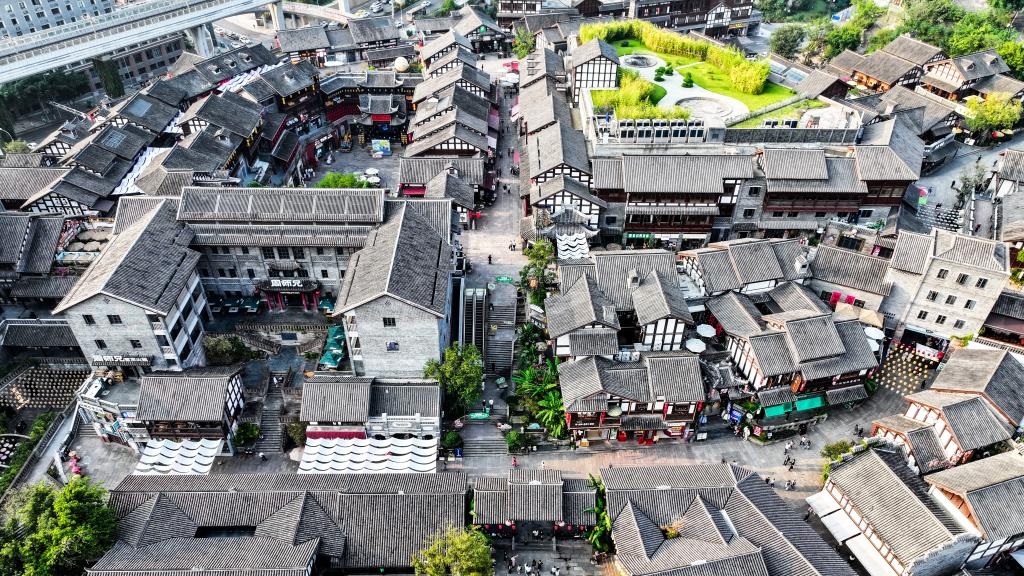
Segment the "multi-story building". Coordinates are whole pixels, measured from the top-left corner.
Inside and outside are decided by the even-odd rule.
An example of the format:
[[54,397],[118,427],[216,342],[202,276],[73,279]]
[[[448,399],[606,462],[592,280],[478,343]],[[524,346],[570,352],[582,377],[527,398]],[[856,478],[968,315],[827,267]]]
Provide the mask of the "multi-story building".
[[907,35],[901,35],[879,50],[861,58],[852,68],[853,80],[871,89],[879,91],[887,91],[895,86],[906,86],[912,89],[919,83],[926,65],[947,58],[941,49],[915,39]]
[[617,73],[619,61],[616,49],[601,39],[596,38],[572,50],[568,72],[569,76],[570,95],[574,103],[579,102],[580,95],[584,90],[597,89],[615,89],[618,85]]
[[574,2],[574,7],[585,17],[629,17],[648,21],[661,27],[674,29],[684,32],[699,32],[711,37],[744,36],[757,27],[762,18],[761,13],[754,8],[754,3],[747,0],[728,0],[724,2],[716,2],[709,0],[690,2],[667,0],[584,0]]
[[393,437],[408,438],[437,439],[441,429],[441,394],[439,384],[433,380],[348,377],[339,374],[320,372],[305,380],[303,386],[300,420],[308,423],[305,437],[317,439],[346,438],[372,438],[380,440]]
[[1005,93],[1017,99],[1024,93],[1024,83],[1007,75],[1010,70],[1009,66],[995,50],[987,50],[931,62],[924,67],[924,75],[921,79],[922,89],[957,102],[975,94],[984,98],[995,93]]
[[84,355],[93,365],[147,372],[151,369],[177,370],[203,364],[205,359],[202,343],[205,334],[203,321],[210,317],[205,294],[196,271],[200,255],[189,248],[194,232],[175,220],[175,203],[167,199],[148,204],[148,210],[134,216],[135,220],[112,238],[106,248],[52,312],[65,316]]
[[889,260],[862,253],[820,244],[811,267],[811,276],[808,282],[810,288],[833,307],[841,303],[873,311],[879,310],[885,297],[889,295],[891,287],[885,280],[889,264]]
[[840,543],[852,553],[863,566],[872,566],[874,573],[895,576],[925,576],[953,573],[960,569],[981,540],[976,534],[965,530],[955,522],[948,512],[928,495],[928,485],[915,475],[898,453],[882,447],[857,448],[854,455],[832,464],[824,489],[806,500]]
[[917,344],[917,353],[938,361],[950,338],[977,333],[993,308],[1009,277],[1008,248],[1000,242],[952,233],[936,228],[929,235],[900,231],[886,277],[891,286],[890,293],[883,303],[882,311],[905,328],[902,338],[904,343]]
[[535,529],[551,529],[554,537],[577,538],[597,522],[594,510],[596,499],[596,490],[589,480],[580,478],[563,478],[561,472],[556,470],[537,470],[513,469],[504,477],[478,477],[473,488],[473,523],[486,534],[492,537],[510,537],[515,538],[516,534],[530,533]]
[[696,421],[707,398],[707,389],[698,355],[682,352],[641,352],[637,362],[617,362],[596,356],[585,357],[559,365],[559,379],[568,426],[575,440],[603,440],[635,438],[643,443],[652,442],[660,436],[686,438],[693,434]]
[[442,236],[430,222],[408,203],[397,209],[389,221],[370,231],[363,248],[351,256],[348,272],[341,287],[334,313],[342,319],[353,368],[358,376],[421,377],[426,360],[439,358],[450,342],[452,248],[446,236]]
[[16,37],[83,20],[87,20],[110,12],[115,9],[115,2],[111,0],[83,0],[75,2],[61,2],[54,0],[32,0],[28,2],[16,2],[12,0],[6,0],[0,4],[0,37]]

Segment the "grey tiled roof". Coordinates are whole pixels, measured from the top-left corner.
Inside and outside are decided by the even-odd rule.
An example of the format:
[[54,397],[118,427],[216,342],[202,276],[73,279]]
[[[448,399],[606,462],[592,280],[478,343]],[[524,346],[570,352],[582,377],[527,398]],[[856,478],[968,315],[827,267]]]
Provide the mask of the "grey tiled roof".
[[476,149],[478,154],[485,154],[489,147],[487,136],[481,134],[455,122],[452,122],[445,127],[436,132],[414,141],[407,146],[405,155],[412,157],[433,152],[436,147],[447,142],[452,139],[456,139]]
[[675,403],[704,401],[706,397],[706,388],[697,356],[680,352],[642,352],[640,362],[619,363],[600,357],[586,357],[559,365],[559,372],[564,404],[567,411],[580,412],[604,411],[599,405],[606,404],[607,397],[598,394],[602,392],[637,402],[654,402],[657,397]]
[[787,334],[780,332],[767,332],[762,334],[754,335],[748,338],[750,344],[751,352],[756,360],[760,372],[764,377],[768,377],[792,373],[798,370],[797,362],[792,356]]
[[922,474],[926,474],[938,470],[944,469],[950,465],[943,446],[933,426],[926,426],[914,430],[908,431],[906,436],[917,465]]
[[431,60],[440,52],[453,45],[472,51],[472,44],[462,35],[450,29],[449,31],[426,43],[420,50],[420,58],[425,62]]
[[169,125],[179,112],[177,108],[145,93],[139,92],[134,96],[118,111],[118,115],[157,134],[161,132]]
[[165,202],[109,242],[99,257],[91,264],[75,286],[54,310],[55,315],[92,297],[103,294],[114,297],[160,314],[167,314],[172,308],[194,272],[199,255],[188,247],[193,235],[187,227],[175,220],[173,204]]
[[864,56],[847,49],[838,55],[832,58],[829,62],[828,68],[836,72],[846,75],[852,74],[853,69],[859,65],[864,60]]
[[392,21],[389,16],[380,16],[348,20],[348,27],[356,44],[370,44],[378,42],[384,42],[400,38],[400,31],[393,26]]
[[868,394],[866,389],[863,384],[859,384],[834,388],[830,388],[826,390],[826,397],[829,405],[834,406],[864,400],[868,398]]
[[998,417],[982,398],[976,395],[937,391],[930,389],[905,396],[908,401],[921,403],[941,411],[950,431],[961,450],[968,451],[984,447],[1007,440],[1011,437],[1012,430],[1006,422]]
[[427,76],[432,76],[443,67],[452,65],[452,63],[476,66],[478,62],[478,58],[471,50],[459,45],[456,48],[435,59],[424,69]]
[[1004,93],[1015,95],[1024,90],[1024,83],[1005,74],[997,74],[979,80],[972,88],[983,94]]
[[803,310],[822,313],[830,313],[831,309],[828,304],[824,302],[815,294],[803,285],[793,282],[783,282],[765,293],[770,299],[769,308],[776,312],[793,312]]
[[894,269],[915,274],[922,274],[926,267],[932,250],[932,242],[933,238],[929,235],[910,232],[905,230],[900,230],[889,266]]
[[602,293],[598,285],[587,277],[582,276],[560,294],[548,297],[545,303],[548,332],[553,339],[592,324],[599,324],[618,331],[620,326],[614,302]]
[[902,34],[882,48],[883,51],[896,55],[919,66],[924,64],[934,57],[942,53],[941,49],[919,40],[913,38],[906,34]]
[[707,300],[706,307],[726,332],[745,338],[762,332],[761,316],[757,309],[747,296],[731,292]]
[[236,100],[217,95],[213,95],[205,99],[195,113],[197,117],[207,121],[211,124],[225,129],[242,138],[248,138],[259,125],[261,119],[259,107],[256,103],[251,103],[251,106],[244,106]]
[[991,313],[1012,318],[1024,320],[1024,294],[1010,291],[1003,291],[998,298]]
[[960,71],[966,81],[969,81],[997,74],[1009,72],[1009,67],[995,50],[986,50],[952,58],[951,61],[956,68]]
[[628,250],[595,252],[591,254],[594,264],[594,273],[601,291],[612,300],[619,311],[634,310],[633,289],[630,285],[630,276],[634,271],[641,282],[652,273],[658,274],[666,290],[678,288],[678,274],[675,268],[675,258],[673,253],[663,250]]
[[326,422],[365,423],[369,414],[371,379],[367,378],[338,376],[330,373],[320,373],[306,380],[303,385],[300,420],[307,422]]
[[201,187],[186,187],[183,191],[178,216],[180,220],[191,222],[212,221],[221,222],[235,220],[246,222],[253,221],[272,221],[295,222],[303,221],[364,223],[371,224],[383,221],[384,193],[380,189],[274,188],[214,188]]
[[692,324],[693,320],[683,293],[674,277],[664,279],[657,273],[651,273],[644,277],[632,294],[634,308],[638,324],[644,326],[665,318],[674,318]]
[[707,293],[711,293],[740,288],[747,284],[772,280],[795,279],[807,276],[805,271],[801,271],[795,266],[798,258],[806,259],[806,249],[795,240],[751,239],[739,239],[725,242],[714,243],[705,248],[685,253],[695,257],[700,265]]
[[828,478],[850,501],[884,543],[890,547],[897,558],[905,567],[938,548],[949,545],[963,531],[927,494],[927,487],[905,464],[901,454],[879,452],[870,448],[857,454],[841,464],[833,464]]
[[595,38],[580,46],[573,49],[571,53],[571,66],[575,68],[597,58],[602,57],[616,64],[620,63],[616,49],[605,41],[598,38]]
[[990,240],[984,238],[954,233],[939,229],[933,229],[935,258],[967,265],[995,272],[1007,273],[1007,246],[1001,242]]
[[568,334],[569,344],[569,355],[574,357],[585,356],[608,356],[613,355],[618,351],[617,332],[611,329],[599,328],[574,330]]
[[456,111],[482,120],[484,125],[478,126],[478,130],[486,133],[489,128],[487,124],[491,109],[491,104],[487,100],[480,98],[461,86],[454,84],[418,104],[412,123],[415,130],[419,130],[421,125],[425,125],[433,121],[435,116],[447,111]]
[[144,421],[219,422],[224,418],[229,381],[234,371],[216,375],[192,374],[188,372],[163,374],[153,373],[142,377],[139,395],[137,419]]
[[563,92],[556,89],[554,81],[545,79],[529,85],[520,92],[519,99],[519,105],[520,113],[528,134],[532,134],[547,127],[556,122],[571,123],[571,110]]
[[62,299],[71,289],[80,277],[75,275],[66,276],[24,277],[17,280],[11,288],[11,296],[19,298],[33,298]]
[[545,77],[556,79],[564,79],[566,73],[563,57],[549,48],[539,47],[520,61],[519,72],[520,76],[519,83],[520,88],[525,88]]
[[917,135],[909,120],[903,115],[898,115],[892,119],[867,125],[863,128],[861,140],[855,148],[857,172],[861,180],[870,181],[884,180],[905,181],[913,181],[919,177],[924,156],[924,143]]
[[1024,458],[1018,450],[1011,451],[970,462],[926,476],[925,480],[930,484],[959,496],[968,504],[972,520],[982,531],[983,536],[990,542],[1012,537],[1024,533],[1024,468]]
[[837,82],[843,82],[839,77],[823,70],[813,70],[810,74],[801,81],[795,88],[798,93],[809,98],[816,98]]
[[485,28],[492,33],[496,33],[499,35],[505,35],[505,30],[498,25],[489,15],[478,8],[467,4],[461,7],[456,15],[458,19],[454,25],[453,30],[465,36],[480,32],[480,28]]
[[418,415],[425,418],[434,418],[441,416],[441,389],[436,381],[426,380],[415,380],[403,381],[384,379],[376,379],[371,387],[369,413],[371,417],[384,415],[412,417]]
[[[718,463],[675,467],[611,468],[600,471],[607,493],[608,511],[613,523],[613,535],[620,561],[630,574],[672,573],[699,576],[767,575],[852,576],[854,572],[849,567],[760,477],[740,468]],[[681,536],[669,540],[664,537],[660,527],[678,524]]]
[[565,191],[574,196],[603,208],[607,208],[608,203],[600,198],[594,195],[586,185],[568,176],[559,175],[536,186],[531,192],[531,203],[536,205],[545,199],[560,192]]
[[887,84],[894,83],[917,66],[914,63],[884,50],[878,50],[868,55],[854,67],[854,71],[862,73]]
[[490,95],[493,88],[490,76],[485,72],[469,65],[460,64],[441,74],[427,78],[414,89],[412,103],[417,104],[461,81],[480,88],[486,95]]
[[529,160],[526,172],[529,178],[534,178],[558,167],[564,165],[590,175],[589,158],[585,139],[582,133],[569,125],[559,122],[542,130],[525,139],[526,157],[524,161]]
[[875,257],[865,254],[824,245],[819,245],[815,259],[811,264],[813,278],[841,286],[850,287],[885,296],[889,295],[892,285],[884,280],[889,266],[889,260]]
[[[132,512],[155,496],[162,495],[197,526],[212,528],[230,526],[256,527],[257,537],[266,547],[247,548],[242,557],[233,557],[226,567],[238,570],[253,569],[276,558],[273,550],[305,539],[312,555],[316,553],[318,538],[320,553],[335,558],[350,570],[408,568],[412,555],[421,548],[428,537],[449,526],[463,527],[466,511],[466,479],[462,474],[445,472],[436,474],[268,474],[189,476],[128,476],[111,492],[110,503],[124,529],[136,520]],[[169,566],[177,568],[174,554],[145,556],[149,570],[164,574]],[[254,537],[226,537],[215,542],[219,550],[230,551]],[[162,517],[156,517],[145,530],[149,534],[167,529]],[[109,554],[95,566],[109,566],[118,556]],[[214,540],[207,538],[194,541],[187,539],[191,548]],[[156,544],[172,547],[175,538]],[[198,565],[194,562],[180,569],[186,572]],[[302,561],[302,575],[307,564]],[[386,532],[390,538],[379,537]]]
[[388,295],[440,316],[444,316],[451,270],[451,247],[445,239],[433,232],[429,222],[415,210],[406,206],[398,211],[384,224],[370,232],[364,248],[350,257],[349,268],[339,295],[336,313],[345,312],[382,296]]
[[[285,576],[305,576],[307,567],[317,555],[318,542],[313,540],[297,545],[288,544],[276,539],[256,536],[240,538],[223,537],[203,538],[177,538],[164,540],[138,548],[119,542],[87,571],[92,576],[123,576],[185,572],[198,575],[213,574],[228,576],[242,576],[256,572]],[[200,571],[195,570],[197,566],[203,567]]]
[[277,38],[281,52],[298,52],[329,48],[331,43],[328,40],[326,30],[321,26],[308,26],[303,28],[291,29],[282,29],[277,32]]
[[1014,427],[1024,419],[1024,389],[1021,385],[1024,380],[1024,366],[1008,351],[993,349],[969,349],[963,348],[955,351],[947,361],[943,369],[937,376],[932,385],[932,390],[983,394]]
[[7,347],[58,347],[77,348],[78,344],[67,322],[47,322],[9,319],[0,323],[0,346]]
[[841,341],[844,352],[836,356],[802,363],[800,369],[806,381],[867,370],[877,366],[877,360],[870,348],[864,335],[862,325],[857,321],[841,321],[834,324],[837,333]]
[[[288,96],[306,88],[313,86],[320,71],[309,60],[303,60],[298,63],[289,62],[261,73],[262,80],[272,87],[279,96]],[[252,108],[259,109],[258,105]]]
[[[722,194],[724,190],[724,179],[749,179],[755,176],[752,156],[744,154],[711,154],[705,155],[695,154],[691,155],[622,155],[621,160],[621,175],[622,187],[626,192],[655,193],[673,193]],[[685,181],[680,181],[678,174],[687,174]]]
[[447,166],[454,166],[460,178],[476,186],[482,185],[484,181],[484,158],[444,157],[434,156],[430,157],[414,158],[402,157],[399,162],[399,182],[404,185],[424,185],[439,174],[445,171]]
[[475,192],[472,185],[467,181],[453,174],[446,172],[442,172],[429,181],[426,186],[426,197],[431,198],[451,198],[454,204],[462,207],[471,210],[475,207]]
[[[820,177],[819,167],[812,158],[798,157],[788,160],[796,166],[802,166],[801,162],[807,162],[807,171],[800,171],[796,178],[774,177],[765,170],[768,180],[769,191],[776,192],[812,192],[826,194],[867,194],[867,184],[859,178],[856,158],[847,158],[827,157],[823,159],[826,175],[819,178],[811,178],[810,173]],[[785,173],[790,170],[780,170],[773,173]],[[786,150],[787,153],[797,152],[794,150]]]

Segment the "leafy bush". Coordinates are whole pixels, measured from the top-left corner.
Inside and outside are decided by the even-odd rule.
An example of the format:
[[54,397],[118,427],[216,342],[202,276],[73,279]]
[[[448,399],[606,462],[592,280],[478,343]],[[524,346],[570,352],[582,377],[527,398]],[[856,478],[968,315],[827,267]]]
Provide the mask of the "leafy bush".
[[260,433],[260,427],[254,423],[250,422],[245,422],[238,426],[234,434],[234,442],[236,446],[249,446],[253,444],[258,440]]
[[694,85],[691,72],[686,72],[684,75],[682,85],[685,88],[692,88]]
[[530,446],[530,438],[525,434],[513,430],[508,432],[505,436],[506,443],[510,452],[518,452],[524,450]]
[[207,336],[203,342],[208,366],[221,366],[244,362],[261,357],[260,353],[249,348],[236,336]]
[[661,75],[659,74],[654,76],[654,81],[659,82],[660,82],[664,81],[664,77]]
[[820,455],[830,461],[839,460],[844,455],[848,453],[853,449],[853,445],[847,440],[840,440],[825,445],[820,452]]
[[[633,71],[623,69],[618,90],[595,90],[590,93],[597,111],[614,111],[617,119],[674,118],[688,119],[690,115],[689,110],[677,106],[670,109],[658,107],[655,98],[655,94],[660,87],[640,77]],[[661,81],[664,77],[656,76],[655,80]]]
[[446,449],[452,449],[460,447],[463,445],[463,440],[459,432],[452,430],[448,430],[442,437],[441,442],[441,446]]
[[288,437],[296,446],[301,447],[305,445],[306,441],[306,435],[307,423],[303,422],[294,422],[286,424],[285,431]]
[[630,42],[627,40],[625,40],[620,43],[621,48],[622,47],[630,47]]
[[55,413],[47,412],[42,414],[37,418],[28,434],[29,438],[20,442],[15,449],[14,454],[8,462],[8,466],[0,476],[0,494],[5,492],[19,472],[28,460],[32,452],[56,417]]
[[670,76],[674,75],[674,70],[670,67],[665,67],[664,71],[664,75],[666,76]]

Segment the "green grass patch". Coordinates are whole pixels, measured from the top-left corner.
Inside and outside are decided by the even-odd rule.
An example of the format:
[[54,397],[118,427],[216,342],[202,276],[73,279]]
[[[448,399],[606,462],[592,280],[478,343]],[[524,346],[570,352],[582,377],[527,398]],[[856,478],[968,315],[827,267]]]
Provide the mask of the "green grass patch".
[[616,48],[618,55],[622,56],[636,53],[643,54],[650,54],[656,56],[665,62],[670,66],[677,67],[701,61],[685,56],[668,54],[654,51],[650,49],[638,40],[632,39],[612,41],[611,45]]
[[770,82],[765,82],[763,91],[759,94],[747,94],[734,88],[728,74],[711,64],[705,62],[676,70],[681,74],[687,72],[691,74],[694,83],[712,92],[733,98],[743,103],[751,112],[791,97],[796,94],[793,90]]
[[798,119],[808,110],[818,108],[826,107],[827,105],[817,100],[804,100],[776,110],[750,118],[730,127],[735,128],[758,128],[762,126],[764,120],[769,119],[785,120],[788,119]]
[[621,75],[619,88],[614,90],[592,90],[591,94],[596,114],[614,111],[617,119],[665,118],[669,119],[680,118],[687,119],[690,115],[690,111],[678,106],[663,108],[656,105],[667,93],[666,89],[642,78],[633,71],[624,69]]

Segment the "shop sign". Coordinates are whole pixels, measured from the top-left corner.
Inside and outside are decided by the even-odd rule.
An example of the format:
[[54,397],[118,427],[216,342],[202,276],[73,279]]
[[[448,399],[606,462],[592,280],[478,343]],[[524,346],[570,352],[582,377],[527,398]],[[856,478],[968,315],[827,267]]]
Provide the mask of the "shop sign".
[[496,280],[497,283],[502,284],[512,284],[514,281],[512,277],[504,275],[500,276],[497,276],[495,280]]
[[735,422],[739,422],[743,417],[743,411],[738,409],[732,409],[730,412],[730,420]]
[[302,286],[302,280],[296,279],[285,279],[272,278],[270,281],[272,287],[281,288],[288,287],[292,287],[297,288]]
[[625,239],[654,239],[654,233],[626,232],[625,235]]

